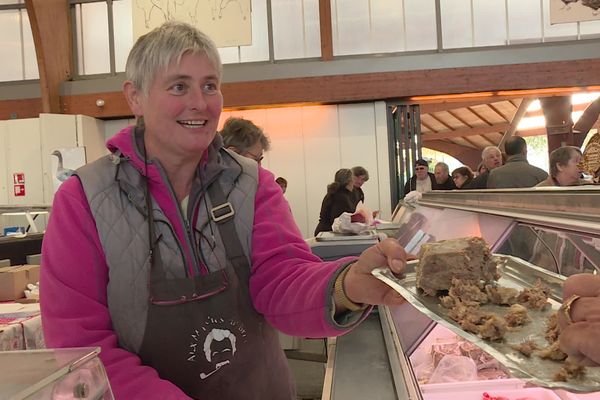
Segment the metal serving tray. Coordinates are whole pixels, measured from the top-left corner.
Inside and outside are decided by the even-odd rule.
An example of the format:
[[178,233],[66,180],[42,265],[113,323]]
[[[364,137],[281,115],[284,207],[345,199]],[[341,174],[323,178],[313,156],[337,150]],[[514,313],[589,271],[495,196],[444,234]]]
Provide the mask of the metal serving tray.
[[[549,344],[544,337],[548,317],[561,306],[562,298],[562,284],[565,278],[513,256],[494,254],[500,259],[499,268],[501,276],[498,282],[499,286],[521,289],[533,286],[538,278],[552,290],[549,296],[550,307],[543,311],[528,310],[532,321],[512,331],[507,331],[504,340],[499,342],[488,341],[462,329],[457,323],[448,316],[448,309],[441,306],[438,297],[428,296],[416,288],[416,275],[415,270],[418,260],[408,261],[405,279],[399,279],[392,274],[388,267],[377,268],[372,271],[373,275],[393,288],[415,307],[433,320],[443,325],[462,337],[477,345],[507,367],[514,376],[531,382],[542,387],[559,388],[580,392],[594,392],[600,390],[600,368],[586,368],[584,377],[562,382],[553,381],[553,377],[563,367],[563,362],[542,359],[533,354],[529,359],[510,346],[528,340],[533,340],[541,349]],[[508,307],[489,304],[481,305],[481,310],[495,313],[502,316],[508,311]]]

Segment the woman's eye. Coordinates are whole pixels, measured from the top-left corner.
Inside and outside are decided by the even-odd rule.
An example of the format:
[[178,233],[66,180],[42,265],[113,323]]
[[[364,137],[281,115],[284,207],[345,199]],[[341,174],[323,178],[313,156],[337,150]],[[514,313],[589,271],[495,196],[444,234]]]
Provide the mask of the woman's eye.
[[217,92],[218,90],[218,86],[216,83],[210,82],[208,83],[206,83],[203,87],[204,92],[209,94],[213,94]]
[[184,93],[186,88],[185,84],[181,83],[177,83],[173,85],[172,85],[170,89],[173,92],[177,94],[179,94]]

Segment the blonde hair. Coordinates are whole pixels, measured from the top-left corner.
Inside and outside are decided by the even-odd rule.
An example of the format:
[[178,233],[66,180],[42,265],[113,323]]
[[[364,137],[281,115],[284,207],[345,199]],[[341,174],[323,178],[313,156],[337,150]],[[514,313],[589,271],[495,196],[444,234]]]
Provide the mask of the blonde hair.
[[206,35],[191,25],[183,22],[169,21],[140,37],[134,45],[129,54],[126,65],[126,78],[132,82],[134,87],[147,96],[149,88],[157,73],[166,70],[174,61],[178,64],[184,54],[204,54],[213,64],[217,70],[220,80],[222,73],[222,65],[218,51],[213,41]]

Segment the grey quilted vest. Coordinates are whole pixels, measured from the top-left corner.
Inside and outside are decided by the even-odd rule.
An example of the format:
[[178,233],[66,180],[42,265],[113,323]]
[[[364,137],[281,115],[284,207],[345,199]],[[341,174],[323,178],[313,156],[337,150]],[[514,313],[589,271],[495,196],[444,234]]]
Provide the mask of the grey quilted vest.
[[[121,347],[135,353],[139,351],[144,335],[148,308],[149,256],[147,210],[144,194],[144,178],[136,168],[122,155],[115,153],[78,169],[77,173],[82,183],[96,226],[109,269],[109,281],[107,289],[107,299],[112,323]],[[191,216],[198,214],[196,226],[190,227],[181,221],[183,226],[195,230],[195,243],[191,243],[190,234],[186,235],[187,247],[193,252],[194,268],[197,274],[203,264],[211,271],[222,269],[229,265],[219,231],[214,224],[208,224],[208,212],[213,206],[203,189],[212,184],[220,184],[224,193],[235,210],[234,220],[237,233],[250,263],[252,231],[254,215],[254,202],[258,181],[258,168],[252,161],[220,147],[218,138],[209,147],[209,160],[202,176],[202,182],[197,176],[193,184],[188,207],[188,220],[192,221]],[[177,239],[172,226],[153,198],[153,213],[160,256],[166,269],[168,278],[185,277],[187,267],[183,252],[183,244]],[[161,167],[157,165],[166,183],[166,176]],[[173,208],[178,206],[173,193]]]

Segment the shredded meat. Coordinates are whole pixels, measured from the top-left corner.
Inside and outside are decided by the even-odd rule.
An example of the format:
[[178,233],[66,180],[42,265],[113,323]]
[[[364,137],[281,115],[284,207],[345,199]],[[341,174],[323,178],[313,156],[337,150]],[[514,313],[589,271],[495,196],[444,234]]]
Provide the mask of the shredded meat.
[[516,350],[518,351],[527,357],[531,356],[534,350],[538,349],[536,343],[530,340],[528,340],[518,344],[512,345],[511,347]]
[[494,341],[498,341],[503,339],[507,329],[507,324],[505,320],[501,317],[493,315],[487,319],[485,323],[480,327],[479,333],[482,338],[487,339]]
[[512,327],[521,326],[530,321],[531,321],[527,309],[523,306],[519,304],[513,304],[510,308],[508,313],[505,315],[505,319],[508,325],[508,326]]
[[547,302],[549,290],[539,279],[533,287],[524,289],[518,296],[518,302],[523,305],[529,308],[537,310],[544,310],[548,306],[548,302]]
[[562,361],[568,358],[566,354],[560,350],[559,345],[559,341],[557,340],[549,346],[540,350],[536,351],[535,354],[541,358],[546,359],[557,361]]
[[554,381],[560,381],[565,382],[570,379],[575,379],[583,377],[585,374],[585,367],[578,364],[569,359],[567,359],[564,364],[562,368],[553,377]]
[[557,317],[557,312],[555,311],[549,316],[547,320],[545,333],[544,335],[547,341],[551,344],[557,341],[560,333],[559,328]]
[[491,285],[486,285],[485,288],[487,294],[490,302],[494,304],[501,305],[512,305],[517,303],[517,298],[519,294],[518,290],[513,288],[499,287],[495,287]]

